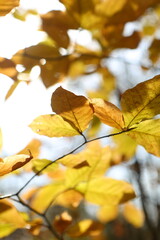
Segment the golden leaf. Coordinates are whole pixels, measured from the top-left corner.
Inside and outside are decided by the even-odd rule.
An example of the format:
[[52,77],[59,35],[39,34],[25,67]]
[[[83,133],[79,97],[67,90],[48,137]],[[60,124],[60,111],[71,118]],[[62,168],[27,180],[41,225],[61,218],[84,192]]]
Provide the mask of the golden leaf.
[[97,214],[98,219],[100,219],[100,221],[105,223],[106,222],[112,221],[116,219],[118,215],[118,206],[116,205],[103,205],[105,206],[101,206]]
[[21,154],[19,155],[13,155],[5,158],[0,161],[0,176],[2,176],[11,172],[15,170],[20,168],[29,162],[32,158],[32,156],[30,155]]
[[59,115],[51,114],[53,115],[42,115],[33,120],[33,122],[29,125],[33,131],[41,135],[44,135],[50,137],[68,137],[72,136],[79,135],[79,132],[74,128],[66,121]]
[[18,6],[19,6],[19,1],[21,0],[7,0],[3,1],[5,0],[0,0],[0,16],[3,16],[10,12],[12,9]]
[[133,88],[126,91],[122,94],[121,101],[122,110],[126,127],[128,128],[134,125],[135,124],[147,119],[149,119],[160,113],[160,75],[158,75],[153,78],[147,81],[141,83],[137,85]]
[[66,211],[65,211],[59,215],[56,215],[56,216],[53,223],[54,226],[57,231],[62,234],[62,232],[63,234],[72,222],[72,218],[70,214]]
[[126,220],[135,227],[138,228],[142,227],[144,223],[144,214],[142,210],[137,208],[136,206],[130,203],[128,203],[124,205],[124,207],[123,214]]
[[54,183],[52,183],[50,184],[40,188],[36,191],[36,193],[33,198],[31,202],[31,206],[38,211],[43,212],[53,200],[53,204],[54,202],[58,196],[66,190],[66,188],[63,181],[58,181]]
[[131,137],[139,144],[143,146],[148,152],[157,156],[160,156],[160,119],[155,119],[157,120],[147,120],[140,123],[137,126],[134,130],[128,133],[127,134]]
[[78,96],[71,92],[66,90],[61,87],[60,87],[56,89],[56,90],[52,95],[51,103],[52,109],[55,112],[61,116],[65,121],[69,122],[72,126],[77,132],[82,133],[88,126],[93,117],[93,111],[88,100],[88,99],[83,96]]
[[17,76],[17,72],[15,63],[11,60],[4,58],[0,57],[0,73],[1,73],[15,80],[16,80]]
[[76,187],[76,191],[77,190],[84,194],[85,199],[90,202],[95,204],[102,205],[111,204],[115,205],[126,202],[127,201],[135,197],[135,193],[132,186],[128,183],[123,181],[112,179],[111,178],[99,177],[100,178],[93,179],[86,183],[81,183]]
[[94,110],[94,114],[104,123],[112,127],[119,128],[117,129],[122,129],[124,126],[123,116],[121,111],[113,104],[102,99],[98,98],[93,98],[95,99],[91,99],[91,103],[93,106]]
[[[1,201],[0,199],[0,233],[0,237],[3,237],[8,235],[12,232],[18,228],[24,228],[26,226],[26,222],[24,220],[22,216],[11,203],[7,200],[6,199],[2,199]],[[4,230],[3,228],[4,226]]]
[[102,231],[104,227],[102,224],[97,221],[94,221],[90,219],[86,219],[79,221],[79,222],[72,226],[68,228],[66,232],[67,232],[67,233],[70,237],[74,237],[75,239],[75,237],[90,236],[95,236],[99,235]]

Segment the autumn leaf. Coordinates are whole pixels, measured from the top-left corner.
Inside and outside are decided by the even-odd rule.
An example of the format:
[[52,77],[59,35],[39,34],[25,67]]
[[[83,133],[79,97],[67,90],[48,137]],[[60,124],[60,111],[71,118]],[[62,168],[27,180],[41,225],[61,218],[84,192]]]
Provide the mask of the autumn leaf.
[[[15,80],[16,80],[17,76],[17,72],[15,63],[13,61],[9,59],[0,57],[0,73],[1,73]],[[1,2],[0,4],[1,6]]]
[[123,215],[127,221],[135,227],[138,228],[142,227],[144,223],[144,214],[142,210],[138,208],[134,205],[131,203],[126,203],[124,206]]
[[64,120],[60,115],[52,114],[48,115],[42,115],[33,120],[33,122],[29,125],[33,131],[41,135],[44,135],[50,137],[68,137],[72,136],[79,135],[79,132],[68,123],[68,121]]
[[18,228],[23,228],[27,225],[20,212],[17,211],[13,204],[11,204],[8,200],[4,199],[0,200],[0,233],[0,237],[2,237],[6,236],[10,234]]
[[54,226],[57,231],[62,234],[62,232],[63,234],[72,222],[72,220],[73,220],[71,215],[66,211],[65,211],[59,215],[56,215],[56,216],[53,223]]
[[121,111],[113,104],[102,99],[98,98],[93,98],[95,99],[91,99],[91,104],[93,105],[94,113],[101,121],[102,122],[112,127],[119,128],[117,129],[122,129],[124,126],[123,116]]
[[140,83],[133,88],[126,91],[122,94],[121,101],[122,110],[126,127],[129,128],[135,124],[139,123],[144,120],[152,118],[156,115],[160,113],[160,75],[158,75],[153,78],[147,81]]
[[19,6],[19,0],[7,0],[3,1],[5,0],[0,0],[0,16],[3,16],[10,12],[12,9],[18,6]]
[[82,133],[88,126],[93,116],[93,111],[88,100],[88,99],[83,96],[78,96],[71,92],[66,90],[61,87],[60,87],[56,89],[56,90],[52,95],[51,103],[52,109],[55,113],[60,115],[66,121],[72,125],[72,126],[77,132]]
[[160,156],[160,119],[157,119],[153,120],[147,120],[140,123],[137,126],[134,130],[127,134],[131,137],[139,144],[143,146],[146,150],[148,152],[157,156]]
[[111,204],[115,205],[126,202],[127,201],[135,197],[135,193],[132,186],[128,183],[123,181],[112,179],[111,178],[99,177],[100,178],[93,179],[86,183],[80,183],[76,188],[77,191],[79,191],[84,194],[85,199],[90,202],[95,204],[102,205]]
[[7,157],[3,159],[0,159],[0,176],[2,176],[11,172],[15,170],[20,168],[26,164],[32,159],[32,155],[29,155],[22,154],[18,155],[14,155]]
[[66,231],[69,236],[75,238],[75,237],[90,236],[95,236],[99,235],[102,231],[104,227],[102,224],[97,221],[94,221],[90,219],[86,219],[82,220],[71,226],[66,230],[68,231]]
[[116,219],[118,215],[118,206],[116,205],[103,205],[105,206],[101,206],[97,213],[97,216],[100,221],[104,223],[112,221]]
[[42,212],[45,211],[45,210],[51,202],[54,203],[55,199],[62,193],[66,190],[66,188],[63,182],[64,181],[57,181],[57,182],[49,184],[40,188],[35,192],[37,193],[33,196],[33,200],[31,202],[31,206],[38,211]]

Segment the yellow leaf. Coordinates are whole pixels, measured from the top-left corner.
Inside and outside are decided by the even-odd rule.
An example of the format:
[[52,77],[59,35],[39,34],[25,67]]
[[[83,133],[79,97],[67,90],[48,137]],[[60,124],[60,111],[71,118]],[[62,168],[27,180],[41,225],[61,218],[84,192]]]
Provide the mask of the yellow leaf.
[[7,157],[3,159],[1,159],[0,164],[0,176],[2,176],[11,172],[15,170],[20,168],[29,162],[32,158],[32,156],[30,155],[21,154],[19,155],[14,155]]
[[26,226],[26,222],[24,220],[22,216],[16,209],[8,200],[4,199],[3,199],[1,200],[0,201],[0,230],[3,230],[1,231],[0,232],[0,237],[3,237],[8,235],[14,231],[18,228],[24,228]]
[[78,207],[83,198],[82,194],[74,190],[69,190],[65,192],[64,192],[58,196],[56,200],[56,204],[61,205],[65,207],[74,207],[74,208]]
[[[113,149],[112,163],[114,164],[118,164],[119,163],[123,160],[124,161],[129,160],[134,155],[136,150],[137,144],[135,141],[125,134],[120,134],[122,135],[117,135],[112,137],[116,145]],[[113,133],[117,132],[119,131],[115,131]],[[119,159],[121,161],[118,161],[118,157]]]
[[32,162],[32,167],[35,172],[37,172],[41,170],[43,168],[49,164],[52,164],[43,171],[42,172],[42,173],[46,172],[45,173],[53,172],[57,170],[58,170],[58,165],[55,161],[55,163],[49,160],[45,159],[34,159]]
[[126,220],[135,227],[138,228],[142,227],[144,223],[144,216],[143,211],[139,209],[134,205],[130,203],[128,203],[124,205],[124,209],[123,214]]
[[105,206],[101,206],[97,214],[98,219],[100,219],[100,221],[105,223],[106,222],[112,221],[116,219],[118,215],[118,206],[116,205],[103,205]]
[[153,78],[147,81],[141,83],[137,85],[133,88],[126,91],[122,94],[121,102],[123,115],[124,115],[125,126],[128,128],[135,124],[147,119],[149,119],[160,113],[160,75],[158,75]]
[[88,100],[88,99],[83,96],[78,96],[71,92],[66,90],[61,87],[60,87],[56,89],[56,90],[52,95],[51,103],[52,109],[55,112],[63,117],[66,121],[70,123],[75,130],[80,133],[82,133],[88,126],[93,117],[93,111]]
[[98,14],[100,14],[104,15],[108,17],[110,17],[123,9],[124,6],[127,2],[127,0],[118,0],[120,1],[114,0],[106,0],[104,1],[100,1],[100,3],[96,5],[95,9]]
[[17,229],[17,228],[12,225],[12,223],[6,223],[8,224],[4,223],[0,223],[0,236],[1,238],[5,237],[9,235]]
[[72,136],[79,135],[79,132],[74,128],[66,121],[59,115],[53,114],[49,115],[42,115],[33,120],[33,122],[29,125],[32,129],[35,132],[41,135],[44,135],[50,137],[67,137]]
[[127,134],[131,137],[139,144],[143,146],[148,152],[157,156],[160,156],[160,119],[155,119],[157,120],[148,120],[144,121],[137,125],[137,126],[134,130]]
[[66,174],[66,180],[65,184],[70,187],[76,186],[75,185],[82,181],[89,181],[90,179],[104,175],[109,166],[110,168],[112,155],[111,150],[108,146],[102,148],[97,140],[96,142],[92,142],[88,145],[87,149],[79,153],[70,155],[58,161],[66,166],[70,166],[74,167],[78,164],[85,160],[88,164],[88,166],[83,167],[79,169],[67,169]]
[[12,9],[18,6],[19,6],[19,0],[7,0],[3,1],[5,0],[0,0],[0,16],[3,16],[10,12]]
[[8,91],[5,97],[5,100],[7,100],[13,93],[21,81],[15,81],[11,86]]
[[100,178],[93,179],[86,183],[81,183],[76,187],[76,191],[77,190],[84,194],[85,199],[90,202],[95,204],[102,205],[111,204],[115,205],[126,202],[127,201],[135,197],[135,193],[132,186],[128,183],[123,181],[112,179],[111,178],[99,177]]
[[93,98],[92,100],[91,98],[91,103],[93,106],[94,110],[94,114],[104,123],[112,127],[119,128],[117,129],[122,129],[124,126],[123,116],[121,111],[113,104],[102,99],[98,98]]
[[67,229],[66,233],[71,237],[75,237],[90,236],[95,236],[99,235],[102,231],[104,227],[102,224],[97,221],[94,221],[90,219],[86,219],[79,221],[79,222],[72,226]]
[[35,195],[34,196],[32,201],[31,202],[31,206],[38,211],[40,211],[42,213],[48,206],[52,201],[54,202],[57,197],[66,190],[66,186],[65,188],[63,181],[55,182],[40,188],[37,190]]

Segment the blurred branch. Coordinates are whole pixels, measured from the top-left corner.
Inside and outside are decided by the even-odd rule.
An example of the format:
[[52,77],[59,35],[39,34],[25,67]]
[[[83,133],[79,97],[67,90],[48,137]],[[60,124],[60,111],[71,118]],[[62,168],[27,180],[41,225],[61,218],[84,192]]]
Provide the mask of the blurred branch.
[[148,196],[146,196],[146,195],[143,184],[142,183],[142,169],[141,164],[140,164],[138,159],[136,157],[135,159],[135,163],[134,165],[136,170],[137,176],[137,182],[140,192],[141,196],[141,200],[142,206],[144,212],[146,224],[150,232],[152,239],[153,240],[159,240],[156,227],[154,225],[149,215],[149,212],[147,208],[147,204],[146,202],[148,198]]

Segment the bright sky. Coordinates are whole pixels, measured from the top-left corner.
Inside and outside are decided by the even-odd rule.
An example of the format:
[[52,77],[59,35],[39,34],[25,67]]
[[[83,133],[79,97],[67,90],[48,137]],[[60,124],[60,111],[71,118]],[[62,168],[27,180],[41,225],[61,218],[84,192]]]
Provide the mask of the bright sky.
[[[47,90],[45,88],[42,83],[38,79],[38,71],[35,67],[30,76],[33,82],[27,86],[25,83],[21,83],[10,98],[6,102],[4,99],[6,94],[13,82],[10,78],[0,74],[0,107],[1,111],[0,126],[2,128],[3,138],[3,149],[2,156],[14,154],[27,145],[28,142],[34,137],[43,138],[34,134],[28,126],[32,121],[36,117],[43,114],[47,114],[51,112],[50,103],[51,94],[58,85],[54,86]],[[12,56],[17,50],[36,44],[42,40],[44,36],[43,32],[37,30],[41,21],[36,16],[32,15],[28,17],[26,22],[19,21],[9,14],[3,17],[0,17],[1,40],[0,49],[0,56],[8,58]],[[48,0],[21,0],[21,5],[22,9],[34,9],[43,14],[51,10],[63,10],[65,7],[56,0],[52,1]],[[75,35],[75,31],[70,31],[73,41],[77,41],[81,44],[86,44],[90,46],[92,40],[90,34],[85,31],[79,32]],[[55,144],[58,140],[45,138],[46,142]],[[59,148],[61,144],[60,144],[55,148]],[[58,139],[63,143],[63,140]]]

